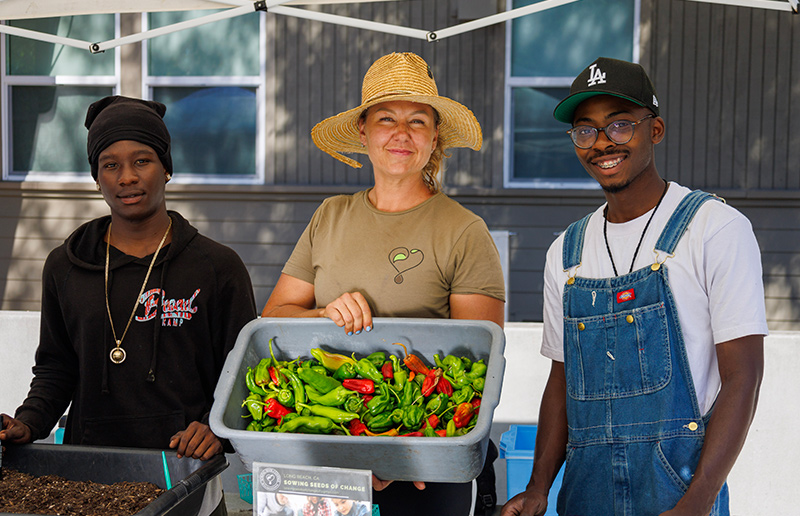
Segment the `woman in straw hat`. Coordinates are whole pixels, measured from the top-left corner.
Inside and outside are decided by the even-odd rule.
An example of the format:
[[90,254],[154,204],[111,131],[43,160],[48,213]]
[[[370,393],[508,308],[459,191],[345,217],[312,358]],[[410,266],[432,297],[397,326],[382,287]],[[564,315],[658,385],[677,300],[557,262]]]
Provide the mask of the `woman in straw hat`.
[[[448,149],[458,147],[481,148],[481,128],[471,111],[457,102],[439,95],[431,70],[423,59],[413,53],[394,53],[378,59],[369,69],[362,84],[362,104],[319,123],[311,130],[315,145],[335,158],[356,168],[362,165],[340,153],[366,153],[373,167],[374,187],[351,195],[342,195],[324,200],[301,236],[261,314],[266,317],[329,317],[351,337],[372,329],[372,316],[480,319],[504,324],[504,281],[498,253],[484,220],[441,193],[438,176]],[[395,514],[468,514],[473,499],[470,484],[430,484],[418,492],[409,482],[392,483],[375,479],[375,500],[384,516]]]

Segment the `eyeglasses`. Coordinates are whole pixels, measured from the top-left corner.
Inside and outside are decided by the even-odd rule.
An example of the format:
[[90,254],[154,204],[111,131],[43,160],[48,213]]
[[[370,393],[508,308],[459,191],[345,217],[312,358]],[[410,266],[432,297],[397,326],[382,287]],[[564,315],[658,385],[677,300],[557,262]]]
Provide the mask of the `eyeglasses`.
[[624,144],[630,142],[634,135],[635,126],[648,118],[654,118],[656,115],[650,114],[635,122],[624,120],[618,120],[611,123],[603,128],[596,128],[591,126],[585,125],[576,126],[567,131],[576,147],[583,149],[588,149],[592,147],[598,139],[600,131],[604,132],[607,138],[612,142],[616,144]]

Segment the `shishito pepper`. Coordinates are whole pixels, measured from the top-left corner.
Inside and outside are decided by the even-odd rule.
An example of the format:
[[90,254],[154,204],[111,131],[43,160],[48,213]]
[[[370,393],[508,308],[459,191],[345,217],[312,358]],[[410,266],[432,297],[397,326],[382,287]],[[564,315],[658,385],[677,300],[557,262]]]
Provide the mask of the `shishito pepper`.
[[431,398],[427,403],[425,408],[426,412],[437,415],[441,415],[447,408],[449,401],[450,401],[449,396],[443,393],[439,393],[439,394]]
[[288,378],[292,386],[294,393],[295,403],[305,403],[306,400],[305,391],[302,381],[295,373],[291,371],[287,368],[282,368],[278,371],[284,375]]
[[255,368],[254,373],[254,380],[257,385],[262,386],[266,385],[272,381],[269,374],[269,368],[272,364],[272,358],[262,358]]
[[485,378],[480,377],[473,380],[472,381],[472,387],[476,390],[474,391],[483,392],[485,385]]
[[367,408],[370,414],[375,415],[381,414],[391,408],[393,404],[393,396],[388,391],[388,387],[384,384],[379,384],[380,394],[369,400],[367,404]]
[[258,394],[252,393],[244,400],[242,406],[245,407],[246,406],[253,420],[258,421],[262,419],[264,411],[264,408],[262,398]]
[[351,379],[356,377],[358,373],[356,369],[355,364],[351,363],[344,363],[337,369],[333,375],[333,378],[337,380],[342,381],[346,379]]
[[363,394],[370,394],[375,392],[375,384],[372,380],[368,379],[346,379],[342,381],[342,386],[349,390],[357,392]]
[[420,358],[413,354],[409,355],[407,349],[405,345],[401,343],[393,343],[394,345],[398,345],[403,347],[405,355],[403,361],[406,366],[412,371],[417,374],[426,375],[429,373],[429,368],[424,364]]
[[383,382],[383,376],[373,363],[368,358],[363,358],[359,360],[355,364],[359,375],[363,378],[372,380],[376,384]]
[[385,412],[380,414],[379,414],[372,418],[367,422],[367,427],[370,431],[375,432],[383,432],[387,430],[392,427],[394,423],[391,417],[390,413]]
[[474,362],[473,361],[470,371],[465,375],[473,380],[480,377],[485,377],[488,368],[486,364],[482,360]]
[[424,409],[414,404],[403,409],[402,423],[408,430],[415,431],[421,427],[424,416]]
[[329,376],[320,373],[310,368],[304,367],[300,367],[297,371],[298,377],[321,393],[325,394],[342,385],[339,381]]
[[371,362],[372,362],[376,369],[380,369],[386,360],[386,356],[385,352],[381,351],[377,351],[370,354],[365,358]]
[[415,382],[406,382],[400,404],[402,408],[413,404],[421,394],[419,385]]
[[285,432],[312,433],[318,434],[321,433],[330,433],[335,427],[334,421],[326,417],[316,416],[299,416],[282,423],[278,428],[278,432],[284,433]]
[[344,355],[328,352],[320,348],[312,348],[310,351],[311,355],[330,372],[335,372],[344,364],[349,363],[355,366],[355,360],[352,358]]
[[466,387],[462,388],[455,392],[451,397],[454,404],[458,405],[462,403],[471,401],[475,394],[475,392],[471,385],[467,385]]
[[452,422],[453,422],[456,428],[463,428],[468,424],[472,417],[475,411],[475,407],[469,402],[465,402],[458,405],[453,416]]
[[347,391],[348,394],[346,398],[343,403],[339,404],[345,410],[349,412],[361,413],[365,408],[363,402],[359,396],[354,394],[353,395],[351,391]]
[[336,388],[326,394],[322,394],[309,385],[305,390],[307,396],[313,403],[326,406],[341,406],[347,399],[353,395],[352,391],[349,390],[342,386]]
[[247,387],[250,392],[262,396],[266,395],[267,393],[266,391],[255,383],[254,376],[254,370],[248,366],[248,371],[245,376],[245,382]]
[[393,381],[392,388],[397,392],[402,392],[402,391],[407,380],[408,374],[399,364],[399,359],[394,355],[390,355],[389,358],[392,364],[393,374]]
[[312,415],[329,418],[336,423],[346,423],[358,418],[360,416],[356,413],[347,412],[338,408],[320,405],[312,405],[300,404],[299,406],[308,409]]
[[276,399],[278,400],[278,402],[285,406],[294,406],[295,402],[294,394],[291,389],[283,388],[278,391]]

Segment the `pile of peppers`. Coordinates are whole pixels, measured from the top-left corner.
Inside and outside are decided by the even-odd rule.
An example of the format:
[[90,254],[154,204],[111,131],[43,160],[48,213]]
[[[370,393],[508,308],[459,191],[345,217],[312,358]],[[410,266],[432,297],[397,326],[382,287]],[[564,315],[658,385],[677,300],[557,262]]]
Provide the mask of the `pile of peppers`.
[[403,358],[381,350],[359,358],[315,348],[310,350],[311,357],[299,357],[290,361],[276,359],[270,339],[270,357],[261,359],[255,367],[249,367],[245,379],[249,394],[242,404],[248,411],[243,417],[251,419],[246,429],[252,431],[342,435],[446,437],[464,435],[474,427],[477,421],[487,368],[483,360],[474,361],[467,357],[433,355],[434,363],[431,368],[418,356],[409,353],[403,344]]

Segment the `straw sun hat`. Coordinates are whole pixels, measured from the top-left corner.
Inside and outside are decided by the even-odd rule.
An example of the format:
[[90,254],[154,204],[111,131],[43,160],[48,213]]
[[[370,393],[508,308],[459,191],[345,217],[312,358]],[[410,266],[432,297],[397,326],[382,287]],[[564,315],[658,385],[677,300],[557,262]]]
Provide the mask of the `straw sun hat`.
[[360,163],[340,153],[367,153],[367,149],[362,145],[359,134],[358,121],[362,112],[373,105],[391,101],[409,101],[430,105],[440,114],[439,139],[442,149],[466,147],[479,151],[483,142],[480,125],[471,111],[463,105],[446,97],[440,96],[430,68],[422,58],[412,53],[392,53],[377,60],[368,70],[363,80],[361,105],[326,119],[316,125],[312,130],[312,139],[319,148],[337,159],[355,168],[361,167]]

